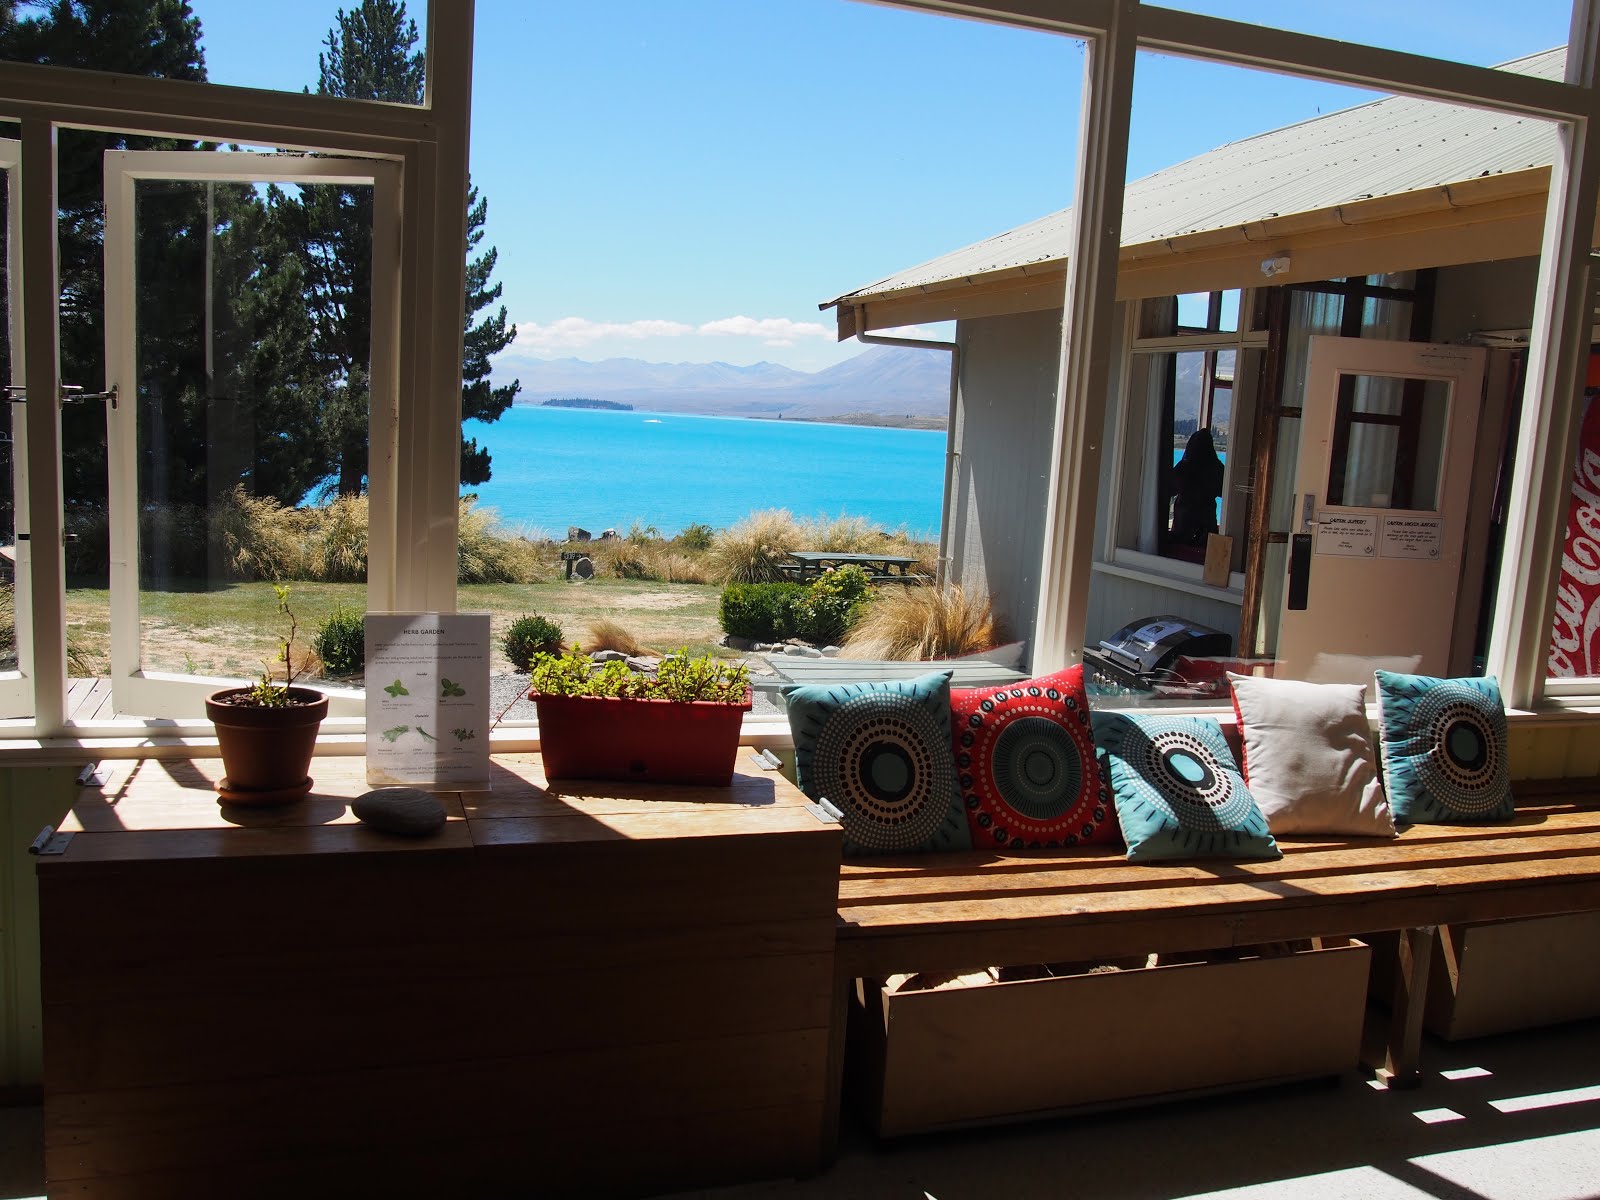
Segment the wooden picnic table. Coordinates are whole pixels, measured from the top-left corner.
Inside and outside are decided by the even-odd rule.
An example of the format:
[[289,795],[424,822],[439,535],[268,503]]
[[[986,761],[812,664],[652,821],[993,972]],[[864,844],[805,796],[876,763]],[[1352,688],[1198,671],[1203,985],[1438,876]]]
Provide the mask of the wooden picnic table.
[[790,551],[789,558],[795,561],[779,564],[779,569],[794,580],[807,581],[818,577],[827,571],[846,565],[859,566],[875,582],[922,583],[926,578],[910,570],[918,561],[917,557],[876,553],[855,553],[812,551]]
[[951,671],[953,687],[1001,686],[1027,679],[1025,672],[990,661],[970,658],[915,661],[855,660],[769,654],[762,656],[775,673],[775,677],[753,677],[752,685],[781,704],[779,689],[790,684],[818,684],[826,686],[842,683],[862,683],[909,679],[935,671]]

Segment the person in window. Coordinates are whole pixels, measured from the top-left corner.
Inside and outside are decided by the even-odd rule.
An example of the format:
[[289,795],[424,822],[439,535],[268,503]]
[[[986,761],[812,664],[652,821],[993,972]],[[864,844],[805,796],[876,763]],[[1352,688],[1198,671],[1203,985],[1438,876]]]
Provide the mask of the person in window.
[[1212,433],[1209,428],[1200,428],[1191,436],[1180,459],[1171,469],[1173,503],[1169,543],[1186,546],[1204,546],[1208,534],[1218,532],[1217,502],[1223,492],[1224,464],[1215,451]]

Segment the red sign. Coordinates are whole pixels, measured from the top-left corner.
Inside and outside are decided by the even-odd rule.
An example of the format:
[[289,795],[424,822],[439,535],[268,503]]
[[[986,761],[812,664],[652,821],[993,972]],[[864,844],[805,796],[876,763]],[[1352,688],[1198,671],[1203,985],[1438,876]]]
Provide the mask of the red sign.
[[[1549,659],[1550,677],[1587,677],[1600,675],[1600,405],[1594,399],[1600,388],[1591,387],[1586,391],[1585,408],[1573,477]],[[1591,376],[1596,360],[1591,359]]]

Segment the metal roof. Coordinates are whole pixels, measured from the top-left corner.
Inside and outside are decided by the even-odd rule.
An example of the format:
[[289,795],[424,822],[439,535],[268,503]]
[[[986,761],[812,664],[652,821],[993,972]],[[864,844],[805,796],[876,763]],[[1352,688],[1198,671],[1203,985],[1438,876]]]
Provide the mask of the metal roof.
[[[1552,123],[1406,97],[1387,97],[1225,145],[1130,183],[1125,192],[1121,243],[1126,248],[1374,199],[1552,164],[1557,144]],[[826,308],[988,275],[1064,264],[1072,235],[1071,207],[879,280],[822,305]],[[1553,79],[1564,77],[1565,46],[1502,64],[1500,69]]]

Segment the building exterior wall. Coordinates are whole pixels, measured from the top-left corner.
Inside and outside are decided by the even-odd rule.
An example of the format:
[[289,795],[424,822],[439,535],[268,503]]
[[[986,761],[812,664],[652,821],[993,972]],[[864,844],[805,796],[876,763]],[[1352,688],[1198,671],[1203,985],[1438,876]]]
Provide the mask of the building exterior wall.
[[959,452],[946,520],[951,578],[967,589],[985,588],[1008,637],[1030,641],[1037,598],[1060,351],[1060,313],[1049,312],[959,321],[956,338],[961,348],[960,390],[956,437]]

